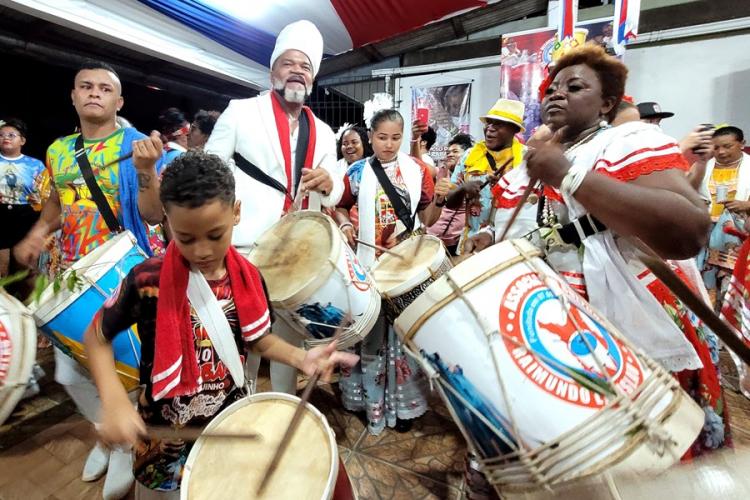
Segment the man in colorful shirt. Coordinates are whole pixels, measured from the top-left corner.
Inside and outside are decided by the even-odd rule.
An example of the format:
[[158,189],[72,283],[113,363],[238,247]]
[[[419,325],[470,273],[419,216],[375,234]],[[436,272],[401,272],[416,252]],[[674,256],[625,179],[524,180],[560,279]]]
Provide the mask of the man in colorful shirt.
[[[82,136],[84,150],[95,179],[121,227],[133,233],[143,251],[151,255],[146,223],[160,224],[164,216],[158,193],[158,171],[161,167],[162,145],[157,136],[147,137],[132,128],[117,128],[116,115],[124,104],[119,77],[109,65],[92,61],[83,65],[75,77],[71,98],[79,118],[81,134],[74,134],[57,140],[47,150],[47,167],[53,188],[38,221],[23,240],[14,249],[14,255],[19,262],[30,267],[36,263],[48,235],[61,228],[61,248],[65,267],[69,266],[110,239],[113,235],[94,201],[84,180],[76,156],[76,141]],[[132,485],[131,453],[105,450],[98,443],[85,462],[82,480],[93,481],[109,470],[103,492],[105,500],[125,496]],[[64,386],[84,416],[93,422],[97,419],[100,404],[96,390],[87,372],[70,357],[55,348],[56,368],[55,379]],[[130,153],[133,157],[102,167],[115,160],[121,158]],[[81,322],[90,322],[92,318],[81,318]]]
[[526,149],[515,136],[523,130],[524,104],[519,101],[507,99],[499,99],[488,113],[480,118],[484,125],[484,140],[477,142],[474,146],[462,159],[453,171],[451,182],[461,185],[449,195],[445,206],[451,209],[459,208],[465,201],[469,203],[466,219],[467,224],[458,247],[460,254],[465,240],[475,234],[482,228],[490,224],[493,218],[493,204],[489,177],[498,178],[522,163]]

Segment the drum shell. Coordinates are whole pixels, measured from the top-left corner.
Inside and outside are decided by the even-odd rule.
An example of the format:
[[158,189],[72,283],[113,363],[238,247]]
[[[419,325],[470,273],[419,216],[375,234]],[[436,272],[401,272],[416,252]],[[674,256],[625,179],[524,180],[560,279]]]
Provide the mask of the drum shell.
[[330,324],[323,320],[321,313],[328,313],[343,318],[348,312],[352,322],[339,338],[338,345],[342,348],[350,347],[361,341],[372,330],[380,312],[380,297],[369,274],[360,263],[356,255],[348,245],[344,236],[329,217],[314,211],[300,211],[289,214],[266,232],[259,240],[259,244],[246,253],[247,258],[264,274],[264,266],[258,258],[262,245],[266,245],[270,234],[283,230],[283,225],[306,218],[318,221],[330,237],[330,251],[327,259],[315,277],[306,283],[300,283],[290,296],[274,296],[269,286],[270,300],[276,314],[283,317],[294,331],[304,339],[307,348],[327,344],[339,325],[329,327],[308,323],[308,321]]
[[[526,349],[512,346],[506,339],[518,334],[532,317],[534,326],[538,318],[532,314],[549,314],[549,308],[530,309],[535,300],[543,305],[544,289],[551,285],[580,311],[595,324],[608,329],[608,335],[603,334],[610,352],[619,353],[619,364],[613,378],[617,387],[632,395],[658,366],[653,362],[645,359],[538,257],[539,252],[526,241],[514,241],[496,245],[463,262],[434,283],[398,319],[393,327],[413,352],[438,353],[446,365],[460,365],[466,378],[505,418],[518,424],[518,437],[531,449],[556,440],[561,436],[596,421],[605,401],[601,396],[551,369],[549,364],[537,362],[540,358],[526,358]],[[679,441],[665,462],[674,463],[698,435],[702,421],[702,410],[689,400],[674,399],[682,395],[679,387],[669,391],[650,407],[649,418],[665,422],[675,406],[687,414],[685,432],[680,432]],[[596,471],[598,466],[618,461],[641,444],[629,438],[628,423],[613,425],[606,449],[597,453],[573,474],[583,475]],[[447,280],[449,276],[473,305],[474,311],[462,301]],[[633,461],[635,468],[646,468],[646,462],[657,463],[653,456]],[[537,271],[543,272],[549,281],[543,283],[535,276]],[[544,321],[561,324],[565,319],[549,317]],[[542,339],[545,335],[540,327],[531,333]],[[510,312],[506,306],[511,302],[516,303],[517,310]],[[529,332],[523,332],[524,345],[529,345]],[[514,298],[513,291],[527,289]],[[560,387],[568,388],[561,398]],[[486,331],[494,331],[487,341]],[[534,484],[530,473],[527,484]],[[507,336],[501,338],[497,331],[502,331]],[[676,387],[676,383],[667,375],[668,380]],[[446,325],[450,325],[450,333],[446,332]]]
[[[436,250],[430,261],[424,264],[414,263],[421,266],[419,271],[395,286],[384,286],[378,283],[378,274],[380,265],[387,261],[398,257],[387,254],[381,255],[372,269],[373,276],[383,301],[383,309],[388,320],[392,322],[437,279],[453,267],[448,253],[441,240],[431,235],[422,235],[411,238],[391,250],[399,253],[399,246],[406,244],[414,246],[414,241],[420,238],[438,243]],[[405,258],[409,258],[409,252],[401,251]]]
[[[206,426],[204,432],[222,432],[228,422],[235,416],[240,417],[239,412],[253,411],[253,403],[274,401],[288,406],[289,420],[300,399],[295,396],[282,393],[266,392],[246,397],[234,403],[223,410]],[[339,470],[339,458],[335,435],[323,414],[308,402],[303,418],[311,418],[322,426],[325,436],[325,442],[316,443],[327,448],[330,456],[328,463],[329,473],[320,500],[328,500],[332,498]],[[180,490],[180,500],[202,500],[190,497],[190,483],[193,478],[202,448],[209,442],[208,438],[201,437],[194,444],[185,463]],[[287,427],[289,421],[284,419],[269,423],[272,428],[248,428],[247,432],[257,432],[261,434],[261,441],[247,441],[249,446],[265,446],[273,454]],[[261,498],[280,498],[274,488],[280,482],[284,482],[285,477],[290,481],[303,481],[304,475],[290,470],[284,465],[288,458],[283,458],[264,494]],[[295,449],[294,438],[285,452],[285,457],[301,451],[314,456],[314,449]],[[252,466],[263,473],[268,464],[263,461],[259,461]],[[247,485],[248,492],[251,496],[256,485]],[[226,462],[221,465],[226,468],[232,463]],[[231,432],[242,432],[234,427]]]
[[[73,270],[82,282],[82,286],[74,291],[68,290],[64,285],[55,293],[53,284],[47,287],[39,299],[31,304],[30,309],[40,330],[51,339],[57,347],[87,368],[87,359],[83,342],[85,333],[94,316],[108,300],[117,294],[122,281],[131,269],[145,260],[146,256],[138,246],[134,236],[127,231],[117,235],[75,263],[63,273],[63,282]],[[139,385],[140,351],[140,340],[137,333],[137,328],[134,326],[119,334],[111,341],[117,370],[124,387],[129,390]]]
[[32,316],[24,305],[0,288],[0,426],[12,412],[24,393],[28,384],[36,357],[37,334],[36,329]]

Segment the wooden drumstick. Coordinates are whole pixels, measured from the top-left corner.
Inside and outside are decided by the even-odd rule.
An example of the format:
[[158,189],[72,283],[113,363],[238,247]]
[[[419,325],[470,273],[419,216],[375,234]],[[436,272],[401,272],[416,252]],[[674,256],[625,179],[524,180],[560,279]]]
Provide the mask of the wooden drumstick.
[[110,161],[98,167],[99,170],[102,170],[113,165],[129,159],[133,156],[133,152],[132,151],[120,157]]
[[517,218],[520,212],[528,200],[532,192],[535,188],[537,183],[537,179],[531,179],[528,185],[525,189],[510,218],[504,228],[498,241],[498,242],[502,242],[505,238],[513,224]]
[[[289,425],[270,463],[265,472],[263,479],[256,492],[257,496],[261,495],[273,475],[301,422],[305,407],[321,375],[321,371],[317,370],[308,382],[293,415]],[[349,323],[351,317],[348,312],[342,320],[331,340],[332,344],[337,342],[343,330],[345,325]]]
[[162,440],[180,440],[190,442],[196,442],[199,438],[240,439],[256,440],[261,439],[261,434],[253,432],[231,433],[209,431],[203,433],[203,429],[198,427],[188,427],[176,428],[168,426],[147,426],[147,432],[148,436]]
[[391,250],[381,246],[362,241],[362,240],[355,238],[356,242],[363,245],[393,256],[403,260],[405,257]]

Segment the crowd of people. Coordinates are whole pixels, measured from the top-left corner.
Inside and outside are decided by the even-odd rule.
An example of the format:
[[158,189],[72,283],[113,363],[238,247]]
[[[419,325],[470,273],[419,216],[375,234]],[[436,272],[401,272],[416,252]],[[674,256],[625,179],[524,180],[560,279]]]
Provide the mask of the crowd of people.
[[[107,63],[91,62],[76,72],[71,95],[79,120],[79,131],[53,142],[43,162],[21,153],[29,131],[21,120],[8,118],[0,124],[0,202],[2,273],[47,264],[41,271],[56,276],[124,230],[133,234],[140,250],[150,258],[128,273],[117,293],[93,319],[85,337],[89,371],[56,348],[56,380],[65,387],[81,413],[98,428],[101,439],[86,460],[81,479],[91,482],[106,473],[104,498],[122,498],[137,480],[136,498],[177,498],[189,445],[146,438],[149,425],[204,425],[255,384],[260,357],[270,358],[272,390],[295,394],[298,370],[308,375],[341,367],[342,406],[364,414],[373,435],[388,426],[403,432],[428,409],[428,381],[393,329],[392,319],[382,315],[364,341],[343,353],[334,345],[307,350],[284,317],[273,315],[262,276],[242,255],[304,197],[303,208],[322,209],[333,218],[363,266],[370,268],[383,253],[416,233],[438,237],[452,256],[471,256],[496,243],[519,204],[523,204],[508,236],[528,239],[542,250],[546,261],[641,350],[665,367],[705,412],[705,426],[684,459],[732,445],[729,420],[718,368],[719,340],[637,258],[631,238],[638,238],[663,257],[686,282],[720,309],[750,209],[750,180],[743,131],[732,125],[699,125],[679,142],[663,133],[658,122],[671,116],[652,101],[636,105],[624,94],[628,68],[596,46],[583,46],[563,56],[551,69],[542,93],[543,124],[524,145],[524,104],[501,98],[481,118],[483,138],[459,134],[451,139],[446,159],[437,165],[428,154],[437,134],[425,123],[408,121],[395,109],[377,110],[364,128],[356,126],[340,131],[339,137],[305,105],[324,54],[321,35],[312,23],[301,21],[282,29],[270,61],[271,91],[254,98],[233,100],[223,112],[200,110],[191,121],[176,107],[161,112],[159,130],[147,135],[117,120],[125,104],[119,76]],[[243,368],[241,376],[216,352],[210,331],[189,293],[194,279],[219,302]],[[141,343],[140,378],[144,389],[128,394],[117,375],[110,343],[116,335],[137,323]],[[351,486],[338,483],[334,498],[346,498]]]

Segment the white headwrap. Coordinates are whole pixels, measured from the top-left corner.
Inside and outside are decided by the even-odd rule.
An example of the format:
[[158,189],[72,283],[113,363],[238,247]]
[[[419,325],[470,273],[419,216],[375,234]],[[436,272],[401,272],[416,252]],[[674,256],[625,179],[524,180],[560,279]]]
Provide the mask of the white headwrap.
[[313,69],[313,79],[317,74],[321,63],[323,52],[323,41],[322,36],[317,28],[312,22],[305,20],[301,20],[285,26],[277,37],[276,44],[270,60],[270,66],[272,67],[275,61],[287,50],[297,50],[305,54],[308,58]]

